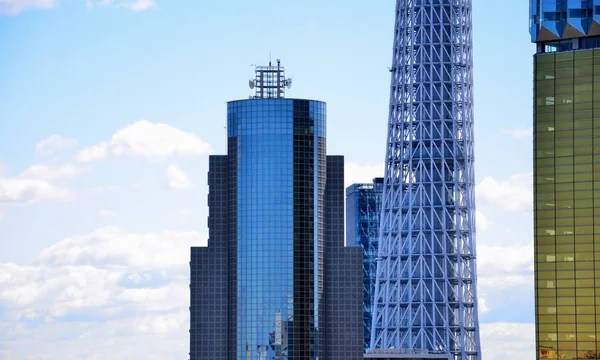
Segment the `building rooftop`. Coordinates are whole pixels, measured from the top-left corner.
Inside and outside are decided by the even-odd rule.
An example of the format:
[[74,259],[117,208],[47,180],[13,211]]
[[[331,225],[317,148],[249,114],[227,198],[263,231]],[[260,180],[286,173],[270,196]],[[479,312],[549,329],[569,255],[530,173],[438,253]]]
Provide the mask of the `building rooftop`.
[[600,36],[600,0],[578,1],[556,0],[530,0],[530,31],[532,43],[543,42],[591,36]]
[[384,360],[391,359],[419,360],[432,359],[438,359],[449,360],[452,358],[450,354],[446,353],[437,352],[433,353],[426,349],[397,349],[391,348],[389,349],[368,349],[366,355],[365,353],[363,359],[380,359]]
[[290,88],[292,84],[292,78],[285,78],[285,69],[281,66],[279,58],[276,61],[277,65],[272,65],[270,60],[268,66],[255,66],[255,77],[249,80],[249,87],[254,90],[255,94],[250,96],[251,99],[263,99],[284,98],[286,88]]
[[427,360],[432,359],[445,360],[449,360],[453,358],[448,354],[389,354],[375,354],[371,353],[369,354],[364,354],[364,359],[370,359],[391,360],[395,359],[414,360]]

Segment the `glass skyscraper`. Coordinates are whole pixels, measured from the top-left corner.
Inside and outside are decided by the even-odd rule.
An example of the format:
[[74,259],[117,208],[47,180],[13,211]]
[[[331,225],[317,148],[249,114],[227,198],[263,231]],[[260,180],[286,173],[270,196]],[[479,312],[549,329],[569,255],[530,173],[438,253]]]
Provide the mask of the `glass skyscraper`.
[[379,237],[379,232],[381,209],[381,199],[383,184],[383,178],[374,178],[373,183],[355,184],[349,186],[346,190],[346,235],[347,243],[361,247],[363,251],[363,304],[364,350],[366,351],[370,346],[373,300],[375,293],[376,265]]
[[256,77],[249,82],[256,94],[249,99],[228,102],[227,110],[228,155],[209,157],[209,240],[207,248],[191,248],[190,359],[279,360],[358,359],[362,357],[362,325],[361,248],[344,246],[344,211],[343,156],[326,156],[326,104],[321,101],[283,98],[285,87],[291,85],[278,61],[277,66],[256,67]]
[[586,1],[530,0],[530,32],[532,40],[537,46],[534,63],[534,202],[536,329],[537,359],[600,359],[600,0]]
[[371,348],[402,352],[420,350],[430,353],[443,354],[455,360],[477,360],[481,358],[478,315],[475,225],[474,139],[472,41],[472,0],[396,0],[396,6],[388,123],[379,246],[372,328]]

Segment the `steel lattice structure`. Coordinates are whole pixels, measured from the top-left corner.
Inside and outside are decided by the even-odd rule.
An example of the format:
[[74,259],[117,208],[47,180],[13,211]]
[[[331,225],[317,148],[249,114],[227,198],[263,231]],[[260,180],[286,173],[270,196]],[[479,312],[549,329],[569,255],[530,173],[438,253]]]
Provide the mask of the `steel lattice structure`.
[[386,160],[371,344],[371,349],[426,349],[430,352],[450,353],[454,360],[481,359],[477,304],[475,230],[473,114],[472,39],[471,0],[397,0],[393,56]]

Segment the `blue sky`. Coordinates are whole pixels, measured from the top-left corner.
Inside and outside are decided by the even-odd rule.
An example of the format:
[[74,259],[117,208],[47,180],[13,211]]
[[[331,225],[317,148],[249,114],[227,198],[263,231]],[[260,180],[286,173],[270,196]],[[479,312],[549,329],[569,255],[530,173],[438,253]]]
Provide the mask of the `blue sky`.
[[[328,153],[346,155],[348,183],[381,176],[385,145],[395,1],[276,1],[61,0],[0,0],[0,261],[0,359],[65,359],[61,352],[68,346],[73,356],[134,359],[136,346],[149,343],[157,359],[176,352],[182,358],[187,352],[187,266],[189,245],[205,245],[208,154],[225,154],[225,102],[248,96],[247,80],[254,74],[251,66],[280,58],[294,84],[287,96],[322,100],[328,103]],[[531,187],[532,55],[535,50],[528,37],[528,2],[473,0],[476,158],[479,268],[483,351],[486,359],[505,358],[507,349],[510,359],[533,359],[533,324]],[[93,337],[105,339],[100,348],[89,349]],[[111,353],[116,345],[123,354]]]

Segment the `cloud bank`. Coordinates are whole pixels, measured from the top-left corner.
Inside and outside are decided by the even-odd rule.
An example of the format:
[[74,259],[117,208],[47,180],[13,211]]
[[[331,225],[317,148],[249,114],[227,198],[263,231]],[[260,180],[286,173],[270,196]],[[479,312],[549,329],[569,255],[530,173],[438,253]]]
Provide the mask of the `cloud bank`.
[[[34,9],[49,9],[54,7],[58,4],[58,0],[0,0],[0,15],[9,16],[16,15],[25,10]],[[156,6],[156,3],[152,0],[90,0],[86,0],[85,4],[87,8],[112,6],[112,7],[123,8],[138,12],[144,11],[152,8]]]
[[139,120],[128,126],[117,131],[109,141],[99,143],[80,151],[76,156],[76,160],[81,163],[89,163],[103,160],[111,156],[115,157],[126,156],[135,156],[150,159],[163,159],[170,156],[183,155],[197,155],[206,154],[212,151],[211,146],[196,135],[179,130],[167,124],[158,123],[154,124],[146,120]]
[[170,164],[167,168],[166,172],[166,176],[169,188],[174,189],[185,189],[194,188],[187,174],[183,172],[180,168],[173,164]]
[[0,15],[16,15],[25,10],[29,9],[40,8],[44,8],[46,9],[54,7],[56,4],[56,0],[0,0]]
[[37,154],[40,155],[47,156],[52,155],[62,150],[73,148],[78,144],[77,140],[62,136],[58,135],[51,135],[51,136],[43,140],[36,144],[35,149]]
[[[41,251],[30,265],[0,264],[0,337],[4,343],[0,350],[0,358],[60,359],[133,359],[148,356],[153,359],[184,358],[187,353],[189,318],[189,270],[188,266],[190,247],[206,245],[206,236],[198,232],[171,232],[136,234],[117,227],[103,227],[89,234],[69,237]],[[143,343],[143,355],[138,351]]]

